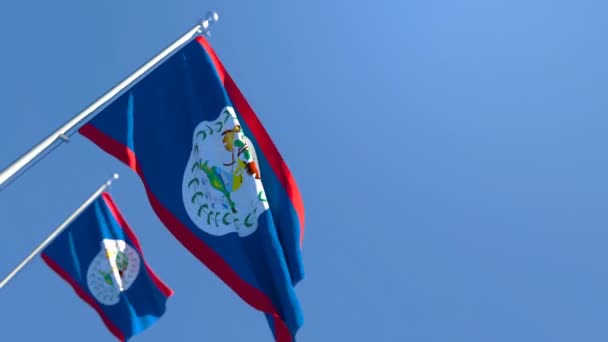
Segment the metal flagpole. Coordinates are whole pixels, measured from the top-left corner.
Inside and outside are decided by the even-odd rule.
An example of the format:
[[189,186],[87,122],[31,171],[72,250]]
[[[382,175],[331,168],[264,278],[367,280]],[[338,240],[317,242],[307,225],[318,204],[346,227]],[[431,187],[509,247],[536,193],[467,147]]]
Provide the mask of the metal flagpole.
[[[4,287],[17,273],[60,234],[65,229],[93,202],[112,184],[112,179],[111,179],[107,181],[100,187],[75,211],[58,227],[38,246],[4,279],[0,283],[0,289]],[[118,174],[114,174],[113,179],[118,179]]]
[[107,104],[122,92],[126,90],[137,82],[143,75],[152,70],[161,62],[168,57],[179,48],[200,34],[210,35],[209,26],[218,21],[219,16],[216,12],[210,11],[204,19],[138,69],[99,98],[38,144],[29,150],[0,173],[0,191],[5,187],[6,182],[27,166],[35,159],[50,148],[55,142],[59,141],[59,143],[66,141],[74,128],[84,124],[91,119],[101,107]]

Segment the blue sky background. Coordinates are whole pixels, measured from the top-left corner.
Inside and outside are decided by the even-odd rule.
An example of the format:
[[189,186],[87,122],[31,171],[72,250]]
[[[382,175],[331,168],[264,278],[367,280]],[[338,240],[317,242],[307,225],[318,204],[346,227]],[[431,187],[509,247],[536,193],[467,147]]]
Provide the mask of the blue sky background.
[[[210,41],[261,119],[295,175],[302,192],[306,210],[306,233],[303,252],[307,278],[296,288],[306,317],[298,341],[371,341],[462,342],[565,341],[605,342],[608,338],[608,152],[608,95],[607,4],[603,1],[494,0],[364,1],[167,1],[135,0],[75,1],[7,1],[0,6],[0,166],[4,167],[184,32],[211,8],[221,14]],[[262,315],[246,305],[177,242],[154,215],[136,175],[77,134],[70,143],[62,146],[0,193],[0,276],[4,276],[114,171],[122,175],[110,191],[140,239],[150,266],[176,291],[163,318],[133,341],[271,341],[271,334]],[[96,314],[38,257],[0,292],[1,340],[111,341],[112,337]]]

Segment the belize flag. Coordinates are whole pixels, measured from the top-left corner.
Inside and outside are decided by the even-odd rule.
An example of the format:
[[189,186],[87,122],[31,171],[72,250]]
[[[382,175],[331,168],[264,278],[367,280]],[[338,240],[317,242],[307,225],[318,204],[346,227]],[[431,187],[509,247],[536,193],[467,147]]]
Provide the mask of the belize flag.
[[99,147],[127,165],[140,176],[154,211],[170,232],[195,256],[211,270],[248,304],[265,313],[277,341],[293,341],[304,319],[294,287],[303,277],[303,266],[301,253],[304,219],[303,201],[292,174],[256,115],[204,37],[199,36],[175,53],[126,92],[111,103],[78,131]]
[[50,268],[71,285],[76,294],[96,311],[112,334],[122,341],[126,341],[148,328],[165,313],[167,299],[173,295],[173,291],[159,279],[145,261],[139,242],[108,193],[103,193],[65,230],[46,247],[40,255]]

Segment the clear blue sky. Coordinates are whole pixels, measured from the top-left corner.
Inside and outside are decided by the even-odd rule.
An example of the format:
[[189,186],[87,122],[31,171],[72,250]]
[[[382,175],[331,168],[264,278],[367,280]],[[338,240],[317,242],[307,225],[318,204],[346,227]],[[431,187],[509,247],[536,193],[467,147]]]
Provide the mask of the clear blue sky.
[[[296,288],[306,316],[298,341],[535,342],[608,341],[608,114],[608,45],[605,1],[491,0],[437,1],[253,1],[133,0],[59,1],[7,2],[0,9],[0,167],[8,164],[193,25],[209,9],[221,15],[210,41],[261,119],[292,170],[302,191],[306,212],[304,255],[307,278]],[[133,341],[271,341],[271,334],[262,315],[246,305],[180,245],[153,214],[138,177],[78,134],[0,193],[0,277],[13,267],[114,171],[122,175],[110,191],[139,237],[149,264],[176,292],[163,319]],[[97,316],[39,257],[0,292],[0,340],[112,341],[112,337]]]

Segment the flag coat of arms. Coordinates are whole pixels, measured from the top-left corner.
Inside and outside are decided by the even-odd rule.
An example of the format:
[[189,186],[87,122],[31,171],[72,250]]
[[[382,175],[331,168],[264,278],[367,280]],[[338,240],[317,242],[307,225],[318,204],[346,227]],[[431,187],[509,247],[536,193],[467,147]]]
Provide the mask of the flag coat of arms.
[[173,292],[153,271],[147,264],[138,240],[108,193],[103,193],[65,230],[42,251],[41,256],[48,266],[69,283],[78,296],[92,307],[99,315],[109,331],[121,341],[126,341],[148,328],[162,316],[166,309],[166,302]]
[[102,149],[127,165],[141,177],[153,210],[175,238],[221,279],[248,304],[265,313],[277,341],[293,341],[303,321],[302,311],[293,287],[304,277],[301,248],[304,226],[304,210],[300,192],[289,169],[265,129],[205,38],[201,36],[185,45],[104,109],[78,131]]

